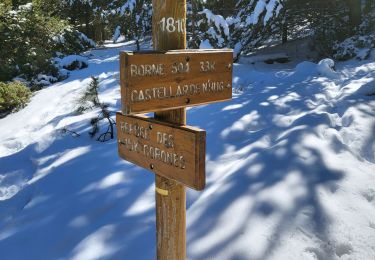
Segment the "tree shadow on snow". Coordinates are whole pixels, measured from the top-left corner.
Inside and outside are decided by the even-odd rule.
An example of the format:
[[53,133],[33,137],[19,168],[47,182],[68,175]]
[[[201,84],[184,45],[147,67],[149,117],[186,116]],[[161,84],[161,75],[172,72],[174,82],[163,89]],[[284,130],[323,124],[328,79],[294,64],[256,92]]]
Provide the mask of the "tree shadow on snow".
[[[1,187],[7,187],[12,194],[0,202],[0,249],[3,259],[59,259],[63,258],[82,259],[98,258],[103,259],[153,259],[155,254],[154,175],[120,159],[118,155],[116,139],[105,143],[97,142],[88,138],[89,122],[78,122],[66,126],[71,130],[79,132],[81,137],[75,138],[67,134],[63,135],[56,130],[53,139],[40,150],[40,143],[33,143],[11,155],[0,158],[1,175],[14,177],[8,180],[9,185],[1,180]],[[118,56],[113,56],[114,49],[100,52],[101,56],[92,58],[89,69],[75,72],[66,80],[52,87],[61,87],[66,83],[97,75],[105,80],[113,77],[112,71],[118,71]],[[56,127],[63,118],[74,115],[68,113],[54,118],[46,124]],[[117,83],[113,81],[104,91],[114,88]],[[96,61],[96,58],[104,59],[104,62]],[[102,71],[109,71],[109,75],[104,75]]]
[[[152,203],[154,196],[154,179],[153,175],[122,161],[118,158],[116,141],[112,141],[98,145],[93,145],[93,141],[81,141],[69,137],[54,141],[54,145],[41,153],[37,153],[32,145],[17,154],[8,157],[0,158],[0,164],[8,167],[2,169],[6,173],[17,170],[17,161],[23,165],[28,165],[27,169],[18,169],[27,172],[33,172],[32,176],[23,176],[28,179],[29,184],[21,189],[14,197],[4,201],[0,201],[0,219],[1,223],[0,242],[0,250],[6,259],[35,259],[72,258],[84,259],[94,257],[103,259],[128,254],[132,252],[143,252],[144,259],[152,258],[155,251],[154,205]],[[77,141],[82,145],[77,148]],[[149,250],[142,250],[145,245]],[[27,243],[20,242],[27,239]]]
[[[321,204],[319,195],[322,191],[332,193],[336,191],[338,182],[343,178],[343,173],[329,167],[324,154],[314,146],[314,140],[322,137],[317,126],[330,127],[331,121],[329,115],[312,111],[310,97],[322,91],[320,84],[315,84],[313,76],[302,80],[291,77],[280,82],[263,82],[263,89],[251,81],[242,95],[236,96],[234,101],[189,110],[189,124],[197,125],[207,130],[207,171],[208,183],[206,191],[196,202],[190,201],[187,219],[192,215],[188,228],[188,253],[190,259],[219,259],[221,251],[234,252],[224,256],[230,259],[252,259],[267,259],[301,218],[306,224],[306,233],[312,233],[324,242],[330,240],[327,231],[330,219]],[[234,244],[242,244],[242,248],[232,248]],[[323,256],[329,257],[327,252],[321,252]],[[250,237],[254,240],[244,240]]]
[[[188,123],[207,130],[207,189],[201,193],[188,191],[188,258],[193,259],[218,259],[216,255],[222,251],[231,252],[228,259],[247,259],[249,254],[255,259],[267,259],[299,220],[307,229],[300,232],[311,233],[323,241],[328,241],[329,237],[327,230],[331,220],[321,205],[320,192],[334,193],[343,173],[329,167],[326,156],[313,143],[321,137],[318,126],[332,127],[329,115],[312,111],[311,106],[320,101],[310,99],[311,95],[320,93],[323,87],[314,82],[313,76],[302,79],[294,78],[291,73],[285,71],[285,75],[252,75],[235,84],[239,90],[233,101],[194,108],[188,111]],[[0,202],[0,251],[5,259],[49,259],[60,258],[87,259],[91,258],[110,259],[155,259],[154,175],[118,158],[116,140],[99,144],[87,138],[88,127],[78,122],[73,129],[85,135],[78,139],[68,136],[57,138],[41,152],[37,152],[36,144],[32,144],[12,156],[0,158],[1,173],[20,172],[21,179],[25,178],[29,182],[14,197]],[[107,62],[98,62],[97,66],[116,66],[109,51],[100,53]],[[101,74],[105,67],[97,67],[90,71],[81,71],[87,78],[94,74]],[[67,81],[82,79],[82,75],[71,75]],[[237,76],[240,70],[247,71],[249,67],[239,66],[235,72]],[[235,241],[245,246],[231,249]],[[58,124],[60,118],[49,123]],[[338,146],[338,152],[344,147]],[[111,67],[107,71],[116,70]]]

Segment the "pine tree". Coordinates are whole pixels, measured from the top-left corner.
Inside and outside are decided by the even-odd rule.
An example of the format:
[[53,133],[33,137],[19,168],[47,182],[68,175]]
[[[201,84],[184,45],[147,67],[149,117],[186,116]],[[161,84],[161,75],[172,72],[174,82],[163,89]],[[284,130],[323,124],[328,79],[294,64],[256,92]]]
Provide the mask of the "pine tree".
[[364,10],[363,8],[363,13],[366,14],[370,13],[371,11],[375,6],[375,2],[372,0],[366,0],[365,3]]
[[351,28],[352,29],[353,29],[360,25],[362,20],[362,1],[360,0],[346,0],[346,3],[348,7],[349,11],[349,24]]
[[313,36],[314,44],[317,51],[323,56],[331,56],[333,47],[336,43],[344,40],[354,34],[355,31],[353,26],[355,22],[351,21],[351,11],[348,1],[336,0],[327,1],[325,0],[307,0],[305,8],[301,10],[301,14],[294,23],[293,28],[298,28],[298,21],[305,17],[307,23],[311,31],[311,35]]
[[201,33],[199,26],[200,15],[198,13],[202,10],[203,10],[204,5],[204,1],[202,0],[187,0],[187,22],[186,26],[187,34],[187,39],[188,47],[194,49],[200,48],[199,47],[199,45],[201,41],[200,37]]
[[277,26],[278,21],[277,18],[280,14],[283,7],[282,0],[238,0],[237,5],[237,9],[238,11],[235,17],[235,21],[233,24],[233,36],[232,45],[237,53],[245,52],[249,52],[269,38],[277,33],[279,29]]
[[85,92],[82,97],[78,101],[79,105],[76,111],[81,114],[88,110],[93,110],[91,109],[99,108],[100,110],[97,116],[93,117],[90,121],[91,126],[91,130],[89,133],[90,137],[93,138],[99,133],[100,129],[100,122],[105,120],[107,124],[107,130],[99,135],[96,141],[104,142],[114,138],[114,129],[115,121],[111,117],[111,113],[108,109],[108,104],[102,103],[100,102],[99,97],[98,88],[99,90],[99,78],[93,77]]
[[152,23],[152,5],[151,0],[122,0],[112,4],[111,6],[112,10],[111,12],[115,14],[113,18],[113,23],[114,27],[112,28],[114,35],[113,40],[116,41],[120,33],[124,34],[128,39],[136,40],[137,46],[137,50],[140,50],[140,41],[144,39],[147,36],[151,35]]
[[336,42],[341,41],[354,34],[361,20],[361,15],[360,0],[308,0],[304,1],[296,0],[239,0],[237,5],[238,13],[236,19],[239,20],[235,23],[232,44],[235,48],[244,52],[248,52],[253,50],[267,41],[284,43],[291,39],[295,39],[309,36],[313,37],[315,49],[323,56],[328,56],[332,55],[332,49]]
[[236,13],[236,5],[237,1],[235,0],[206,0],[205,3],[205,8],[206,8],[212,11],[213,13],[221,15],[224,17],[231,17],[235,15]]
[[189,48],[206,48],[210,47],[219,48],[229,47],[230,37],[230,33],[229,24],[228,20],[221,15],[222,14],[215,13],[214,9],[209,9],[215,6],[207,2],[209,1],[199,0],[192,0],[188,2],[188,15],[187,32],[188,44]]

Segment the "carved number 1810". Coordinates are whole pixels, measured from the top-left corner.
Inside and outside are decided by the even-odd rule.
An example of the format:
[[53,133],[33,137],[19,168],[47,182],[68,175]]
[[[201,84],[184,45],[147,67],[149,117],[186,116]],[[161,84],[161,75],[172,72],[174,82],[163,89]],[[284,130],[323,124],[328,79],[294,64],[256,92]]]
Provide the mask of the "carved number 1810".
[[160,22],[162,26],[162,31],[164,32],[166,31],[170,33],[176,32],[183,33],[185,32],[186,23],[185,19],[182,19],[176,20],[172,17],[166,18],[165,16]]

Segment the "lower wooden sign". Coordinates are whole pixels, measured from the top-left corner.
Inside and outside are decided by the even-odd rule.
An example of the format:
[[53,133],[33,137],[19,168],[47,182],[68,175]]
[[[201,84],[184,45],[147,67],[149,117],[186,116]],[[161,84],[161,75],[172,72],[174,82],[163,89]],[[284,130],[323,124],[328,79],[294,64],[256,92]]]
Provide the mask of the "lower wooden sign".
[[142,116],[126,116],[120,113],[117,113],[118,148],[120,157],[126,160],[151,171],[157,174],[174,180],[196,190],[203,190],[205,186],[205,175],[206,131],[197,128],[186,126],[179,126],[157,121],[154,119]]

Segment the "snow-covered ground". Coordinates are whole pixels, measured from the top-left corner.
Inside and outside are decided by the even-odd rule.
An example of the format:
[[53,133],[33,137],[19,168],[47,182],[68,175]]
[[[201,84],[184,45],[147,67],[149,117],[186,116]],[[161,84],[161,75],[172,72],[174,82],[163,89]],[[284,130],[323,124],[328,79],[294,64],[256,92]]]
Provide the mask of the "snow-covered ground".
[[[329,59],[318,64],[303,62],[293,68],[282,65],[236,64],[234,72],[234,99],[230,102],[192,108],[188,112],[188,123],[207,130],[207,188],[202,192],[188,191],[187,208],[187,259],[360,259],[375,259],[375,95],[368,95],[375,93],[375,56],[366,61],[335,64],[337,73],[331,70]],[[68,79],[37,92],[25,109],[0,120],[0,259],[155,259],[154,175],[118,158],[116,140],[101,144],[89,138],[90,120],[95,111],[80,115],[76,114],[77,101],[90,81],[91,76],[100,77],[100,100],[109,104],[112,112],[120,109],[119,70],[118,52],[125,49],[133,51],[134,45],[119,44],[108,49],[91,51],[88,69],[72,72]],[[80,133],[80,138],[64,132],[64,128]]]

